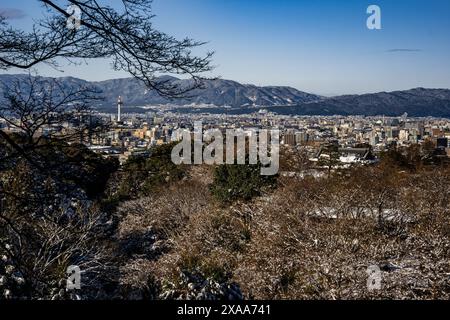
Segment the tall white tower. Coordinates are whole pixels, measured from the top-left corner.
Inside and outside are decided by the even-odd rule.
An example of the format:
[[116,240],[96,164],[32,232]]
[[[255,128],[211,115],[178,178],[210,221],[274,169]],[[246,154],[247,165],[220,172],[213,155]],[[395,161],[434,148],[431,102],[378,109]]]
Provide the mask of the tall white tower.
[[118,110],[117,122],[121,122],[121,109],[123,105],[123,102],[121,96],[119,96],[118,101],[118,106],[117,104]]

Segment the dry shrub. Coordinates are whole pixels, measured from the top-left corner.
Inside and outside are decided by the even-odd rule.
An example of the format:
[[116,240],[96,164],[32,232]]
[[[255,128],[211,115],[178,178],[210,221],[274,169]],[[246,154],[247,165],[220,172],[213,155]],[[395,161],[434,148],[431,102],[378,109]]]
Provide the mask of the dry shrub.
[[[22,162],[10,171],[3,172],[0,176],[5,192],[0,211],[0,256],[7,270],[0,266],[0,289],[10,292],[9,297],[17,299],[69,299],[65,291],[67,275],[66,270],[71,265],[78,265],[82,271],[82,298],[95,298],[102,287],[102,283],[111,269],[110,258],[110,249],[104,240],[109,225],[108,216],[99,209],[95,203],[87,198],[82,189],[72,187],[70,191],[64,190],[59,181],[37,171]],[[3,289],[3,275],[7,278],[14,277],[21,286],[10,287],[11,282]]]
[[[253,217],[250,241],[247,252],[238,263],[235,278],[247,296],[259,299],[311,299],[416,298],[448,298],[450,294],[448,275],[450,270],[449,259],[450,240],[448,230],[449,221],[448,204],[443,198],[449,190],[445,172],[437,172],[431,175],[425,174],[406,177],[394,175],[385,179],[370,171],[363,175],[352,175],[343,179],[334,177],[327,181],[287,182],[270,197],[270,201],[260,201],[258,214]],[[372,292],[367,291],[367,267],[377,265],[382,268],[383,290]],[[422,191],[411,205],[402,205],[411,199],[411,188],[419,184]],[[377,176],[378,181],[372,181],[364,188],[353,187],[363,184],[369,175]],[[380,205],[389,210],[389,214],[384,214],[380,222],[377,212]],[[332,214],[321,214],[320,207],[333,208]],[[359,209],[364,214],[356,215]]]
[[184,181],[152,196],[123,203],[118,209],[119,215],[123,217],[119,227],[119,237],[123,239],[131,235],[141,235],[150,231],[162,239],[169,239],[182,231],[189,220],[189,217],[195,213],[204,209],[208,204],[207,191],[204,186],[198,183],[188,182]]
[[[249,232],[248,227],[240,215],[225,210],[211,205],[205,210],[191,216],[184,233],[173,239],[173,250],[155,263],[154,270],[156,278],[160,279],[165,291],[170,292],[172,296],[190,297],[194,299],[205,296],[210,299],[237,299],[241,296],[240,289],[231,280],[238,261],[249,239]],[[204,292],[191,292],[198,286]],[[214,285],[223,289],[214,291]]]
[[226,272],[224,266],[229,262],[219,249],[223,247],[237,248],[240,244],[235,236],[234,228],[238,223],[227,217],[218,213],[208,195],[207,186],[203,182],[189,181],[174,185],[172,190],[147,198],[128,202],[120,207],[119,211],[124,217],[119,228],[119,236],[123,244],[124,253],[132,258],[121,269],[121,282],[128,298],[151,296],[151,292],[156,292],[161,286],[165,290],[170,283],[171,290],[178,290],[172,295],[179,295],[189,291],[188,285],[192,285],[191,281],[184,281],[179,277],[198,277],[200,282],[209,279],[220,282],[229,276]]
[[[120,228],[120,238],[125,241],[129,235],[136,234],[138,242],[154,249],[163,244],[166,248],[156,255],[134,253],[122,269],[122,282],[129,290],[130,297],[154,297],[168,299],[186,298],[193,299],[234,299],[240,297],[262,299],[444,299],[450,297],[449,275],[450,271],[450,219],[448,201],[450,180],[448,171],[418,172],[411,175],[393,170],[389,171],[375,167],[358,169],[325,179],[306,178],[302,179],[280,178],[278,189],[270,194],[245,203],[239,202],[227,207],[215,204],[210,197],[204,175],[200,180],[194,175],[190,180],[173,185],[173,190],[123,205],[120,210],[124,216]],[[382,291],[368,291],[368,266],[378,265],[382,271]],[[144,241],[149,234],[154,238]]]

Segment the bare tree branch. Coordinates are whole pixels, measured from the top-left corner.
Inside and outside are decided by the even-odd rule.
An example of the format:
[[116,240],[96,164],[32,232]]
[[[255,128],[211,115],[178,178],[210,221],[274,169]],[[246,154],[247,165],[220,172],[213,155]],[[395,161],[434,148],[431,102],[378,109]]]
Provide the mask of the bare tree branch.
[[[61,1],[39,0],[49,12],[48,16],[42,19],[36,24],[31,32],[14,29],[7,24],[6,20],[0,20],[0,69],[9,69],[13,67],[23,69],[29,69],[41,63],[45,63],[57,67],[58,58],[64,58],[70,61],[77,59],[85,59],[106,58],[111,59],[113,69],[127,72],[145,83],[148,88],[155,90],[162,96],[170,98],[178,98],[185,97],[188,92],[201,86],[204,79],[201,75],[212,70],[211,61],[213,53],[209,51],[203,58],[193,55],[192,50],[205,44],[188,38],[179,40],[154,28],[152,23],[153,15],[150,0],[122,0],[122,10],[118,10],[95,0],[69,0],[71,4],[79,7],[82,13],[81,26],[78,30],[72,30],[66,27],[67,20],[70,16],[62,5]],[[186,75],[192,79],[189,85],[182,86],[171,81],[157,79],[162,74]]]

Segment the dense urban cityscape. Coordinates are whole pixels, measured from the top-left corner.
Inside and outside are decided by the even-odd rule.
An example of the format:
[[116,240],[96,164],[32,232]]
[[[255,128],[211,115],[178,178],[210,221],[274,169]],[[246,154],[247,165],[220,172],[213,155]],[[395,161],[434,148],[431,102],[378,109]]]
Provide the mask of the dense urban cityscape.
[[[199,113],[194,114],[184,113],[176,113],[169,111],[138,113],[122,113],[123,99],[119,97],[116,115],[95,112],[80,117],[88,117],[88,121],[108,124],[108,131],[92,135],[87,130],[80,141],[93,151],[108,157],[117,157],[121,163],[125,163],[130,156],[149,155],[153,147],[180,141],[181,137],[178,133],[178,129],[192,130],[196,121],[201,121],[205,129],[218,129],[225,133],[225,129],[242,129],[245,133],[254,130],[279,128],[281,136],[280,144],[287,148],[302,148],[307,151],[311,161],[318,162],[319,158],[330,156],[324,152],[324,146],[334,145],[338,147],[339,160],[343,166],[355,163],[375,163],[378,154],[392,147],[406,147],[417,144],[429,143],[442,158],[450,157],[450,120],[443,118],[412,118],[405,114],[400,117],[330,116],[292,116],[278,115],[263,108],[250,114],[234,115]],[[66,123],[59,127],[46,127],[41,129],[43,135],[50,131],[70,130],[72,123]],[[14,133],[15,128],[4,121],[0,120],[0,128]]]

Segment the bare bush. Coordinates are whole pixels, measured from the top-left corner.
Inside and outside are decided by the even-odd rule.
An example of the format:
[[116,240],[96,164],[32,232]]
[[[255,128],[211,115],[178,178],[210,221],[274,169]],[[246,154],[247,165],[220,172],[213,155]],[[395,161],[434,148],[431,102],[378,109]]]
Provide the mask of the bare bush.
[[[448,275],[450,270],[449,259],[450,237],[448,204],[446,200],[448,185],[448,171],[440,170],[407,174],[394,170],[389,171],[376,168],[364,168],[323,179],[306,178],[302,179],[280,178],[278,189],[267,195],[245,202],[237,202],[229,207],[215,204],[207,193],[207,185],[195,183],[195,191],[190,193],[185,190],[196,178],[174,185],[180,193],[176,195],[159,194],[142,202],[131,202],[132,206],[124,214],[121,230],[123,236],[137,231],[141,240],[148,229],[156,237],[148,248],[157,248],[158,238],[166,245],[164,252],[158,255],[134,255],[122,269],[122,281],[131,297],[150,297],[162,299],[366,299],[445,299],[450,296]],[[367,283],[369,275],[367,271],[370,266],[379,266],[382,278],[382,290],[369,291]]]
[[100,288],[99,279],[107,274],[109,257],[108,249],[97,240],[101,235],[107,218],[88,199],[82,189],[73,189],[71,193],[60,192],[58,182],[48,177],[42,176],[28,167],[24,162],[11,171],[3,172],[1,176],[3,191],[0,195],[2,200],[2,206],[0,212],[0,254],[5,256],[17,276],[23,279],[22,287],[17,292],[11,291],[12,296],[18,298],[61,298],[60,289],[65,288],[61,281],[65,284],[67,278],[66,269],[71,265],[78,265],[83,272],[83,284],[84,292],[87,297]]
[[[354,186],[366,181],[367,175],[355,174],[341,181],[335,177],[335,187],[321,188],[322,183],[327,185],[334,181],[308,181],[307,191],[302,190],[303,183],[286,183],[284,188],[277,190],[271,197],[270,201],[261,201],[262,211],[253,219],[251,241],[248,245],[248,251],[239,262],[234,278],[242,287],[245,294],[258,299],[347,299],[380,298],[408,299],[437,298],[445,299],[450,293],[448,284],[449,262],[449,235],[444,226],[448,226],[448,201],[442,201],[443,190],[448,190],[446,172],[436,172],[442,179],[422,173],[418,175],[405,177],[392,173],[392,178],[379,176],[377,181],[371,180],[370,186],[355,190]],[[378,265],[382,271],[383,290],[370,292],[367,288],[367,268],[372,265]],[[319,206],[334,209],[330,215],[316,214]],[[424,187],[412,203],[411,193],[418,184]],[[324,199],[312,207],[309,201],[303,201],[305,194],[307,199],[320,199],[323,191]],[[381,224],[378,215],[381,204],[383,212]],[[359,212],[364,213],[359,215],[348,215],[344,212]],[[384,193],[391,188],[391,194]]]

